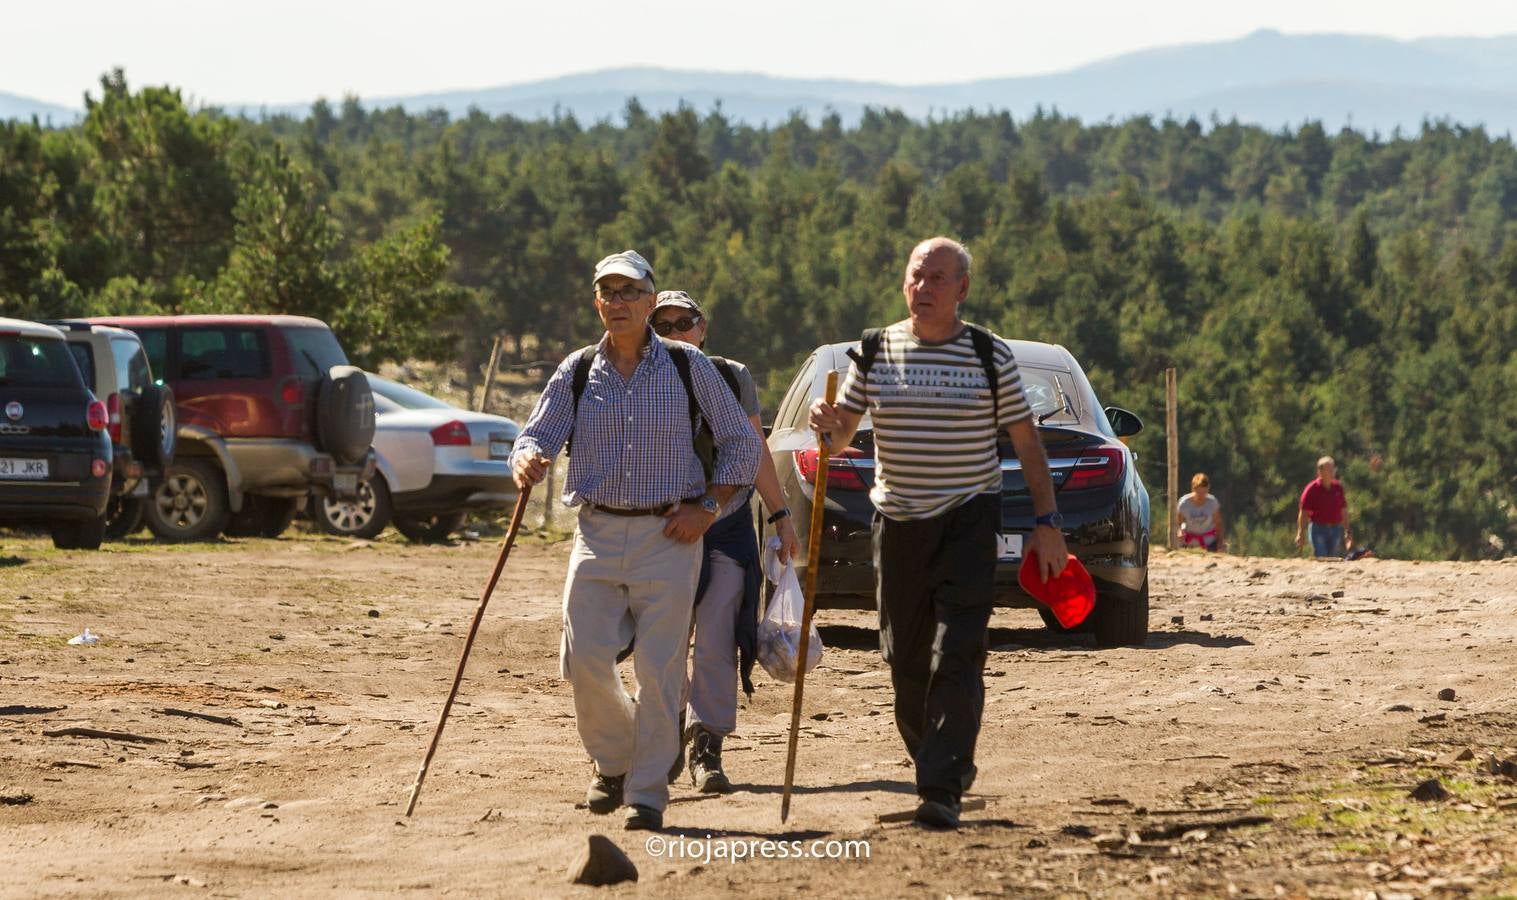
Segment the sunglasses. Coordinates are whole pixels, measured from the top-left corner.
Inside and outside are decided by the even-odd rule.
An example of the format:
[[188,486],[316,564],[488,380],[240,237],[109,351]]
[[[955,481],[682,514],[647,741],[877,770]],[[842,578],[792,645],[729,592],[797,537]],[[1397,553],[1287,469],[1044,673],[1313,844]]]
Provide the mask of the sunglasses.
[[701,315],[684,316],[672,321],[663,321],[654,323],[652,327],[659,336],[666,337],[673,333],[691,331],[701,319]]

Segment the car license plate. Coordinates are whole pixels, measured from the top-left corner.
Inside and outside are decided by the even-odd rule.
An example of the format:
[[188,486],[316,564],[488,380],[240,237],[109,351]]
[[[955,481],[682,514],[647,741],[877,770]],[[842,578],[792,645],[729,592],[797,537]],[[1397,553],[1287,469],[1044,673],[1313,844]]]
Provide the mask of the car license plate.
[[512,442],[508,441],[491,440],[489,446],[489,454],[491,458],[498,459],[504,459],[510,456],[512,448]]
[[45,459],[11,458],[0,458],[0,478],[16,480],[41,480],[49,477],[49,461]]
[[356,492],[358,479],[357,473],[338,473],[334,475],[334,487],[336,491],[349,493]]
[[1022,556],[1023,534],[999,534],[998,538],[999,544],[999,561],[1013,561],[1020,560]]

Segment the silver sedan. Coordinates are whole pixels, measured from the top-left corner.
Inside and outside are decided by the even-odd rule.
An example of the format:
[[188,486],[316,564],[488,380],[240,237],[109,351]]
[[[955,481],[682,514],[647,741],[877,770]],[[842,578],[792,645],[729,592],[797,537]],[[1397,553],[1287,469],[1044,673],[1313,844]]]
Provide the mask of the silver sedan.
[[311,499],[311,519],[325,531],[342,536],[374,538],[390,523],[410,540],[420,542],[444,540],[461,526],[468,510],[508,508],[517,496],[507,460],[521,428],[509,418],[461,409],[415,389],[372,373],[366,373],[375,399],[376,427],[373,443],[377,458],[377,471],[351,502],[319,496]]

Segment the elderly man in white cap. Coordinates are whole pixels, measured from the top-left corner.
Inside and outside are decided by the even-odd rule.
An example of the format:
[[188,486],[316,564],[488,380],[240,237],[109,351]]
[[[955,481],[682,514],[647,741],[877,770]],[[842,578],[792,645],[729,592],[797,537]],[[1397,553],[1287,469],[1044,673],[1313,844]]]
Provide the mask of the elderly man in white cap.
[[[511,461],[516,482],[521,489],[542,481],[553,456],[565,448],[570,458],[562,499],[580,512],[565,588],[561,672],[572,685],[579,735],[596,768],[585,800],[592,813],[606,814],[627,803],[626,829],[659,830],[668,798],[667,777],[680,747],[677,720],[682,697],[686,648],[704,535],[736,492],[753,483],[762,446],[734,396],[709,359],[694,347],[657,338],[647,321],[656,297],[653,268],[638,252],[626,251],[601,259],[594,274],[595,305],[606,332],[599,343],[572,353],[555,371],[515,444]],[[638,696],[629,698],[616,668],[618,651],[635,642],[633,664]],[[709,430],[715,459],[703,459],[696,449],[696,437]]]

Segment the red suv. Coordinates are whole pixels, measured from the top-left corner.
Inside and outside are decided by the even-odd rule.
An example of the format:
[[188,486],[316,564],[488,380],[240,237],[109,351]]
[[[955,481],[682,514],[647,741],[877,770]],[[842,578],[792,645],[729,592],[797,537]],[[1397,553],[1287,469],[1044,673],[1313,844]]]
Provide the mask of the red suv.
[[213,539],[220,534],[276,536],[283,532],[309,493],[350,498],[373,473],[374,402],[364,373],[350,364],[331,330],[318,319],[283,315],[210,315],[206,316],[100,317],[89,321],[130,329],[141,338],[152,367],[174,391],[178,424],[178,444],[169,473],[155,489],[144,513],[149,527],[159,538],[180,541]]

